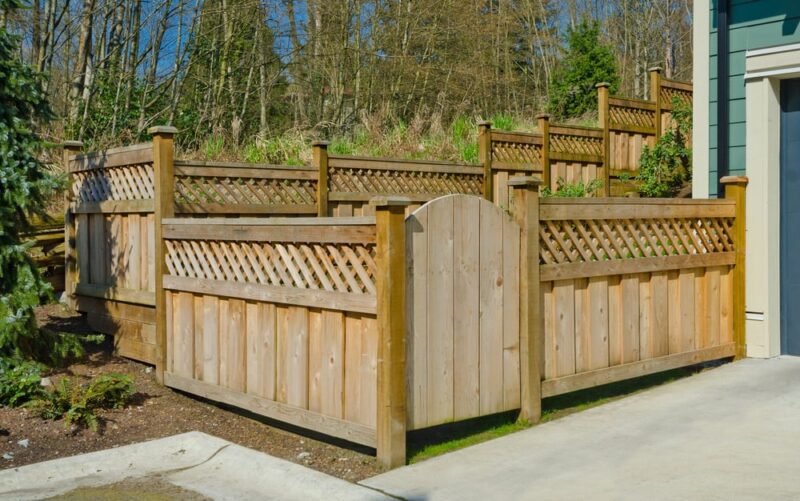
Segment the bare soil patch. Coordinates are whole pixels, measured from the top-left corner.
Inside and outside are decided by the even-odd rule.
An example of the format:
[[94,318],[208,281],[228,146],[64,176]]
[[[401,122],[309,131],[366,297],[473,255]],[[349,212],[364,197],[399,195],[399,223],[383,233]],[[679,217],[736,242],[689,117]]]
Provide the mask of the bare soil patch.
[[[278,428],[259,418],[176,392],[157,383],[151,367],[113,355],[111,343],[89,348],[87,359],[56,371],[52,380],[67,376],[89,379],[100,374],[119,373],[130,375],[134,380],[137,392],[131,404],[124,409],[100,411],[100,426],[97,432],[86,429],[66,429],[63,421],[45,421],[29,409],[0,408],[0,469],[13,468],[28,464],[136,443],[191,431],[199,431],[354,482],[377,474],[381,471],[373,455],[353,446],[321,441],[312,436],[298,434]],[[40,324],[51,329],[77,333],[92,333],[80,314],[67,311],[60,305],[48,305],[39,310]]]

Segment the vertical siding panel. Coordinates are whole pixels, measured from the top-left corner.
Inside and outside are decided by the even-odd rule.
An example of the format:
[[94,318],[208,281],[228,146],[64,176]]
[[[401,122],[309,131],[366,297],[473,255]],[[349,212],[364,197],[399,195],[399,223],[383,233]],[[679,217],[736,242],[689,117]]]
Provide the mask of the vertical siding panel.
[[212,384],[219,384],[219,299],[215,296],[204,296],[203,301],[203,381]]
[[640,320],[639,297],[639,275],[623,275],[621,280],[622,298],[623,322],[622,363],[628,363],[638,361],[640,348],[639,343]]
[[623,350],[624,346],[623,337],[623,307],[621,277],[612,275],[609,279],[608,295],[609,307],[609,364],[613,366],[623,364]]
[[653,337],[653,356],[657,357],[664,356],[669,354],[669,301],[668,276],[666,272],[654,272],[651,277],[652,301],[652,317],[651,317]]
[[553,290],[555,317],[554,325],[555,329],[556,375],[561,376],[575,374],[575,314],[574,281],[570,280],[554,281]]

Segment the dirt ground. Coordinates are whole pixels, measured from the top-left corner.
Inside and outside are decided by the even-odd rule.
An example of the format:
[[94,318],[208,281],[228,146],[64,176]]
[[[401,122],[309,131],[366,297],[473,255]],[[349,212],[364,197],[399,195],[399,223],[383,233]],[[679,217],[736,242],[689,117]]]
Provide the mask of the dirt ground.
[[[103,411],[99,414],[101,419],[98,431],[67,429],[63,421],[45,421],[28,409],[0,408],[0,469],[17,467],[27,464],[110,448],[191,431],[201,431],[243,446],[268,453],[349,481],[357,481],[375,475],[380,471],[374,456],[353,447],[343,447],[273,427],[255,416],[242,414],[174,391],[157,384],[151,367],[112,355],[110,342],[102,346],[90,347],[87,359],[53,373],[53,380],[64,375],[86,379],[105,373],[117,372],[129,375],[134,379],[137,392],[131,404],[124,409]],[[78,333],[91,333],[79,314],[69,312],[59,305],[48,305],[39,310],[40,325],[56,330]]]

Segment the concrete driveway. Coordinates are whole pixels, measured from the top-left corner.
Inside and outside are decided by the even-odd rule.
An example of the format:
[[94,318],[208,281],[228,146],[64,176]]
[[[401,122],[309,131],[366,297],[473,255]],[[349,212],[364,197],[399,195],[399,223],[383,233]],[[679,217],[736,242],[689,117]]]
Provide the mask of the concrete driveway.
[[552,499],[800,499],[800,358],[784,357],[766,360],[750,359],[733,363],[547,424],[368,479],[362,483],[387,494],[406,499],[461,500]]

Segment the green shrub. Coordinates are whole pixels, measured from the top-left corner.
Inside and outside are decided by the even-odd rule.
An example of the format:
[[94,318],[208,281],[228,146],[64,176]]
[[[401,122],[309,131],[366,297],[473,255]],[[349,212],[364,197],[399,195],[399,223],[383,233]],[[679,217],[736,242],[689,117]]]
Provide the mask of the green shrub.
[[87,384],[78,386],[71,378],[65,377],[35,405],[41,416],[46,419],[64,419],[66,428],[72,425],[85,426],[94,431],[97,429],[98,423],[96,412],[99,409],[117,409],[125,406],[134,392],[133,380],[128,376],[120,374],[109,374],[99,376]]
[[14,407],[24,405],[42,396],[44,392],[41,383],[41,376],[43,368],[40,364],[33,362],[24,362],[16,364],[10,364],[6,360],[6,367],[0,368],[0,405]]
[[616,58],[612,49],[601,41],[598,22],[584,21],[567,31],[567,47],[561,64],[552,75],[550,80],[548,110],[558,120],[577,117],[596,111],[597,107],[597,92],[594,85],[603,82],[610,83],[609,91],[613,94],[618,90],[619,80]]
[[540,196],[545,197],[583,198],[584,197],[595,195],[597,191],[601,189],[603,185],[602,181],[598,179],[593,180],[586,183],[580,181],[576,183],[568,183],[562,178],[558,178],[556,191],[554,192],[548,187],[543,189]]
[[266,159],[265,153],[254,143],[247,143],[242,150],[242,154],[245,162],[250,163],[264,163]]
[[691,181],[691,149],[687,144],[692,125],[691,120],[692,111],[691,106],[683,103],[675,97],[672,102],[672,124],[660,137],[653,148],[645,147],[640,158],[640,163],[638,179],[641,183],[639,189],[641,194],[646,197],[668,197],[675,196],[681,188]]
[[502,114],[498,114],[491,117],[492,127],[497,129],[506,130],[512,130],[516,129],[516,124],[514,118],[509,115]]

